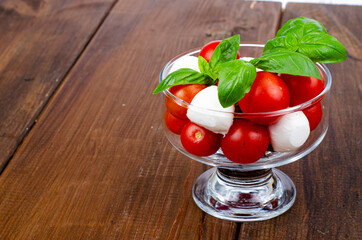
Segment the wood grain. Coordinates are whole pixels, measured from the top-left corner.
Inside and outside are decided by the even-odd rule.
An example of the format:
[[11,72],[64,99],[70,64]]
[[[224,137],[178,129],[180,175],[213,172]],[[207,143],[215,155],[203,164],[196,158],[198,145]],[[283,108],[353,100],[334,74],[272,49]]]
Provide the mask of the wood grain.
[[135,0],[131,1],[119,1],[112,10],[97,34],[58,90],[0,177],[0,236],[11,239],[182,239],[236,239],[238,232],[238,224],[219,220],[205,214],[194,204],[191,194],[192,184],[207,167],[191,160],[179,153],[168,143],[161,130],[161,97],[150,95],[157,83],[159,73],[163,65],[175,55],[192,48],[201,46],[211,39],[227,37],[239,32],[243,41],[264,42],[274,36],[280,15],[280,4],[215,0],[212,4],[202,1]]
[[18,145],[34,123],[38,115],[44,106],[75,61],[111,6],[113,0],[72,0],[62,1],[52,0],[48,1],[32,0],[1,0],[0,5],[0,173],[14,152]]
[[354,6],[299,4],[288,3],[283,16],[283,22],[295,17],[304,16],[313,18],[321,22],[326,28],[328,33],[336,37],[346,48],[349,57],[344,63],[328,64],[333,80],[331,93],[330,112],[330,126],[325,139],[316,149],[306,157],[294,163],[280,168],[292,178],[296,185],[297,191],[297,198],[295,203],[289,211],[280,217],[264,222],[241,225],[239,239],[344,239],[361,239],[361,212],[359,204],[360,200],[361,148],[360,140],[362,127],[361,122],[362,117],[361,100],[362,48],[361,40],[362,36],[362,31],[358,24],[362,22],[362,7]]

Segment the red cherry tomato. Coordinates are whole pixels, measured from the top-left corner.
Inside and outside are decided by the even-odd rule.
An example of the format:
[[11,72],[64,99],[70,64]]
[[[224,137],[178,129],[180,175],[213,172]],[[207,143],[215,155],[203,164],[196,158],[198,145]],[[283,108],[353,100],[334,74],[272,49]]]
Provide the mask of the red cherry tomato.
[[[259,112],[267,112],[274,111],[282,109],[289,107],[290,99],[290,95],[287,86],[282,79],[275,74],[268,72],[258,72],[255,80],[249,92],[238,102],[240,107],[242,111],[246,113]],[[279,117],[267,117],[263,118],[259,118],[249,119],[255,122],[262,124],[270,124],[277,121]]]
[[214,154],[220,147],[220,140],[222,135],[212,132],[202,127],[195,124],[195,123],[190,122],[186,124],[181,133],[181,142],[184,148],[190,153],[197,156],[208,156]]
[[320,102],[304,110],[303,111],[309,122],[310,130],[311,131],[315,129],[319,124],[322,118],[323,112],[321,103]]
[[221,143],[221,148],[225,156],[231,161],[244,164],[251,163],[255,162],[263,156],[267,150],[269,143],[269,139],[267,130],[265,126],[257,124],[248,120],[244,119],[235,119],[227,134],[222,138]]
[[324,78],[322,82],[322,80],[312,77],[295,76],[293,75],[282,74],[281,76],[287,85],[290,93],[290,106],[295,106],[305,102],[315,97],[321,93],[324,89],[325,85],[324,84]]
[[[195,84],[189,84],[185,85],[180,85],[171,87],[169,90],[173,95],[184,101],[190,104],[192,100],[197,93],[203,89],[207,87],[207,85]],[[183,105],[181,101],[178,102],[178,101],[166,96],[165,102],[167,109],[171,114],[180,119],[187,119],[186,112],[187,114],[187,106]]]
[[[219,44],[221,41],[222,40],[218,40],[207,43],[203,48],[202,48],[199,54],[199,56],[201,56],[208,62],[209,62],[213,53],[215,49]],[[239,51],[237,54],[237,58],[235,59],[239,59],[240,57]]]
[[165,123],[168,129],[172,132],[176,134],[180,135],[183,128],[189,121],[188,119],[186,120],[177,118],[173,115],[167,111],[166,111],[164,115],[164,117]]

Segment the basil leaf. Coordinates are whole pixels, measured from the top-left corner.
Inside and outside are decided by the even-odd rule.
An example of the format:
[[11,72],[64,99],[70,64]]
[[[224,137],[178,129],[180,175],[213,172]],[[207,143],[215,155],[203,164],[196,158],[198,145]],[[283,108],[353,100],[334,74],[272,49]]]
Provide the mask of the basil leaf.
[[301,40],[297,40],[292,34],[288,34],[268,41],[264,47],[263,54],[268,54],[273,52],[288,51],[298,52],[303,54],[308,57],[314,62],[327,63],[332,63],[341,62],[346,60],[347,54],[345,49],[343,45],[334,37],[330,35],[323,33],[312,33],[304,36]]
[[[211,78],[214,80],[218,79],[217,78],[217,76],[211,69],[208,62],[201,56],[199,56],[198,59],[198,65],[201,72],[202,73],[206,74]],[[215,82],[216,84],[216,81]]]
[[152,94],[156,94],[176,85],[189,84],[208,84],[206,85],[212,84],[212,79],[208,76],[206,74],[200,73],[194,70],[186,68],[182,68],[168,75],[165,79],[160,82]]
[[219,44],[215,49],[211,57],[209,64],[214,73],[217,75],[219,65],[226,62],[231,61],[236,59],[238,50],[239,50],[240,40],[240,35],[235,35],[231,37],[226,39],[225,39],[219,43]]
[[279,52],[275,52],[263,55],[261,58],[257,58],[250,61],[250,63],[257,67],[265,71],[276,73],[281,73],[293,75],[306,76],[312,76],[319,79],[322,79],[320,74],[314,62],[307,57],[300,53],[285,51],[281,51]]
[[327,32],[322,24],[317,21],[316,20],[304,17],[299,17],[290,20],[285,23],[280,29],[277,33],[276,37],[284,36],[288,33],[292,33],[297,39],[301,39],[305,35],[318,32],[321,33],[327,33]]
[[343,45],[334,37],[330,35],[326,34],[318,34],[310,34],[305,36],[301,41],[298,48],[297,52],[301,53],[309,57],[312,61],[316,62],[325,63],[333,63],[345,61],[347,57],[346,51]]
[[256,77],[256,68],[252,64],[245,62],[241,60],[235,60],[224,63],[220,66],[219,71],[218,95],[221,105],[225,108],[231,106],[244,97],[245,94],[250,91],[251,86],[254,81]]
[[267,42],[264,47],[263,51],[263,55],[266,54],[273,52],[285,51],[289,51],[293,52],[297,51],[298,47],[298,39],[292,34],[288,34],[285,36],[277,37],[268,41]]
[[268,54],[273,52],[286,51],[299,52],[310,58],[313,62],[330,63],[334,63],[344,61],[347,56],[346,51],[342,44],[337,39],[330,35],[328,35],[322,24],[315,20],[303,17],[299,17],[288,21],[277,33],[277,37],[267,42],[264,48],[263,54]]

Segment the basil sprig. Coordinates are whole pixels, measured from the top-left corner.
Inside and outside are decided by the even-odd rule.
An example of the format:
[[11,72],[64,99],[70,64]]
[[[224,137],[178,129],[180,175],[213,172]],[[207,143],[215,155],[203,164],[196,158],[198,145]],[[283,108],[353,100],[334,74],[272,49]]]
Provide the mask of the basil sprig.
[[341,62],[345,60],[347,56],[344,46],[334,37],[328,34],[323,25],[315,20],[304,17],[297,17],[299,18],[292,19],[285,23],[279,31],[274,39],[268,41],[265,46],[263,54],[265,54],[282,51],[291,51],[300,53],[310,58],[313,62],[328,63],[332,63]]
[[347,56],[346,51],[342,44],[335,38],[327,33],[323,25],[315,20],[304,17],[299,17],[288,21],[278,32],[275,38],[267,42],[263,51],[263,55],[248,62],[241,60],[236,60],[240,42],[240,36],[236,35],[222,41],[215,49],[209,63],[203,57],[199,56],[198,61],[198,65],[201,73],[190,69],[180,69],[168,75],[155,89],[154,93],[158,93],[172,86],[183,84],[199,84],[214,85],[219,79],[218,88],[218,95],[220,103],[223,107],[227,107],[231,106],[243,98],[245,94],[249,92],[252,85],[256,77],[256,67],[265,71],[269,72],[303,76],[311,76],[320,79],[322,79],[315,62],[326,63],[334,63],[344,61]]
[[230,61],[235,60],[238,52],[240,40],[240,35],[236,35],[223,40],[219,44],[215,49],[209,63],[203,57],[199,56],[198,59],[198,65],[201,73],[191,69],[185,68],[180,69],[175,71],[170,74],[163,80],[159,84],[156,88],[153,93],[154,94],[161,92],[171,87],[176,85],[189,84],[202,84],[211,85],[216,84],[218,78],[219,66],[224,63]]

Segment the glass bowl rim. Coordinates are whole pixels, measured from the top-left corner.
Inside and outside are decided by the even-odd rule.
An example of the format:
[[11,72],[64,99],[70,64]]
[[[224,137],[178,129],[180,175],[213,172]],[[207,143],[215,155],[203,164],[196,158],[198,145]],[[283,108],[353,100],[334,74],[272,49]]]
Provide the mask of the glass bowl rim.
[[[247,113],[219,111],[217,110],[202,108],[198,106],[193,105],[175,96],[167,89],[163,91],[164,94],[172,99],[178,103],[188,108],[191,107],[196,110],[205,111],[211,113],[219,114],[226,113],[233,113],[236,117],[259,116],[274,116],[283,115],[294,112],[303,110],[313,105],[321,100],[327,93],[330,89],[332,81],[332,77],[328,68],[324,64],[320,63],[315,63],[318,67],[324,74],[327,78],[327,82],[325,78],[324,81],[326,82],[325,87],[321,93],[315,97],[305,102],[295,106],[286,108],[280,110],[265,112],[257,112]],[[175,60],[180,58],[184,56],[188,56],[197,53],[201,51],[201,48],[196,48],[182,53],[176,56],[166,63],[162,69],[159,76],[159,82],[163,81],[163,75],[165,71]],[[244,44],[240,44],[240,47],[257,47],[259,48],[264,47],[264,44],[250,44],[246,43]]]

